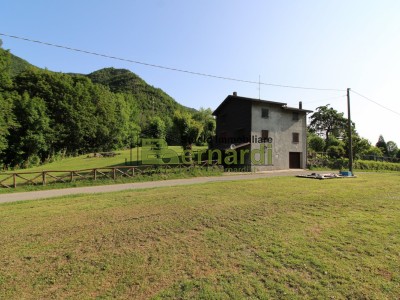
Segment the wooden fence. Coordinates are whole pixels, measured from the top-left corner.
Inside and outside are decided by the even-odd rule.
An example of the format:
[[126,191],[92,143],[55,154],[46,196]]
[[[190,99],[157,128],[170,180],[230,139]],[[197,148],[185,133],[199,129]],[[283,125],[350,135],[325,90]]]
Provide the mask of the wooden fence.
[[182,164],[176,165],[161,165],[123,166],[109,167],[88,169],[76,170],[49,170],[37,172],[24,172],[0,173],[0,188],[15,188],[19,185],[24,185],[28,184],[37,185],[45,185],[49,183],[64,183],[73,182],[76,180],[91,180],[106,179],[115,180],[123,178],[132,178],[138,174],[143,174],[168,172],[168,170],[177,169],[185,169],[189,170],[195,166],[206,167],[219,167],[215,161],[211,162],[206,161],[196,165],[186,165]]

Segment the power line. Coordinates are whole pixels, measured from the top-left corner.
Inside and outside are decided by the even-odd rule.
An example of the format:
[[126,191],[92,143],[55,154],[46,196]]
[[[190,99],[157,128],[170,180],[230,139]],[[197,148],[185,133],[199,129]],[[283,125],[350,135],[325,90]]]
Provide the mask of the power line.
[[393,110],[379,103],[378,102],[371,99],[353,90],[350,91],[365,99],[383,108],[396,114],[400,116],[400,113]]
[[303,102],[303,104],[307,104],[319,102],[333,100],[346,97],[346,95],[342,95],[340,96],[339,96],[327,98],[322,99],[318,100],[307,101]]
[[186,70],[154,64],[139,61],[117,57],[113,56],[90,51],[65,46],[22,37],[0,33],[1,36],[5,36],[7,37],[39,44],[55,47],[77,52],[93,55],[126,62],[142,65],[155,68],[178,72],[200,76],[207,77],[224,80],[253,84],[270,86],[277,87],[287,88],[308,90],[329,91],[346,91],[343,89],[323,88],[309,87],[286,85],[279,84],[260,82],[247,80],[216,75],[198,72]]

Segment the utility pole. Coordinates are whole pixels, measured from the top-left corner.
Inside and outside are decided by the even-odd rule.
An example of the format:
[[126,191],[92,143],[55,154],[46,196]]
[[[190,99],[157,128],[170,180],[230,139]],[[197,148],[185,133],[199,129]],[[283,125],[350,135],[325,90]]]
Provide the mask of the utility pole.
[[352,136],[351,119],[350,100],[350,88],[347,88],[347,97],[348,115],[348,125],[349,151],[349,170],[351,173],[352,176],[353,174],[353,157],[352,140]]

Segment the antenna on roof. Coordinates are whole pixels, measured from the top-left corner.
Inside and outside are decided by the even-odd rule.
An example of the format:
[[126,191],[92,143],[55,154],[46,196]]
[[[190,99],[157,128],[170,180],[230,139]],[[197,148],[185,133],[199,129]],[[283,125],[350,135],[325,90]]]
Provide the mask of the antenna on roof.
[[260,74],[259,77],[259,100],[261,100],[260,93],[261,95],[261,85]]

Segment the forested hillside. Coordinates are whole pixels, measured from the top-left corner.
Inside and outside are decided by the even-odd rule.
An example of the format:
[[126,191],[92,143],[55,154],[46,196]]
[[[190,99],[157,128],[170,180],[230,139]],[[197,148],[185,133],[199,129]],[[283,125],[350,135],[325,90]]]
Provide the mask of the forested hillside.
[[166,117],[171,117],[176,110],[186,110],[194,112],[196,110],[187,108],[179,104],[171,97],[162,90],[154,87],[148,84],[138,76],[130,71],[125,69],[105,68],[86,75],[91,79],[93,83],[97,83],[109,87],[112,92],[117,93],[127,93],[133,95],[144,118],[145,117],[150,117],[154,115],[161,117],[162,119]]
[[[168,138],[173,144],[186,143],[185,147],[189,146],[200,138],[204,141],[213,131],[216,126],[209,109],[198,112],[181,105],[160,89],[151,86],[129,70],[108,68],[97,71],[87,75],[58,73],[38,68],[0,48],[0,167],[27,167],[51,160],[55,157],[98,151],[107,151],[127,147],[138,142],[138,136]],[[190,139],[186,132],[190,132]]]

